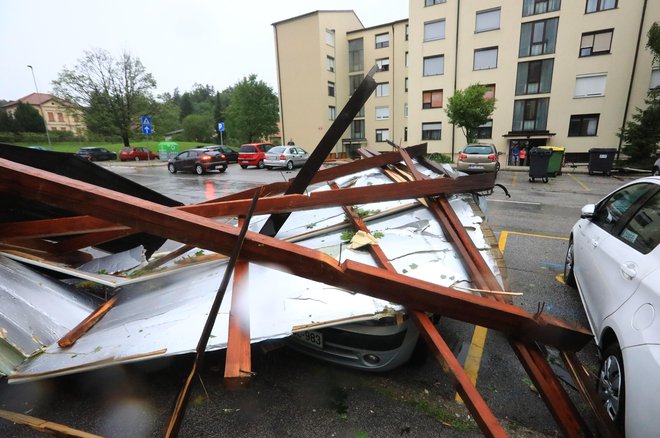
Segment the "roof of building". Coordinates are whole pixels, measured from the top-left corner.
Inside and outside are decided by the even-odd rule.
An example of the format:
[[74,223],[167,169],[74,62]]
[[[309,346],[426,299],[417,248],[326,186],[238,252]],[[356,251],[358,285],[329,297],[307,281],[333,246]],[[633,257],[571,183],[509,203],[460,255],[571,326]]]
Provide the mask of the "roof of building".
[[315,15],[322,13],[353,13],[359,22],[363,24],[357,15],[353,10],[319,10],[313,11],[308,13],[293,17],[287,19],[272,23],[273,26],[275,26],[310,16]]
[[407,18],[386,23],[372,26],[371,26],[367,28],[356,29],[345,32],[348,34],[350,34],[358,32],[367,31],[379,28],[390,26],[401,23],[406,23],[410,20]]
[[23,103],[34,105],[41,105],[55,98],[53,95],[45,93],[32,93],[19,99],[8,103],[2,106],[7,107],[16,105],[19,101]]

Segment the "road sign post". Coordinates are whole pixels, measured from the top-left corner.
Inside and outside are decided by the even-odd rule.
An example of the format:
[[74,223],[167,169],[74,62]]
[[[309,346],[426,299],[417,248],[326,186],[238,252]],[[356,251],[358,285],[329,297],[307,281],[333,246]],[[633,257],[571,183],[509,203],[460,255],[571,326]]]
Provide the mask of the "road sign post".
[[[153,132],[151,116],[141,116],[142,132],[144,135],[148,135],[149,137],[149,141],[151,141],[151,136]],[[150,158],[149,154],[147,154],[147,159],[149,160]]]
[[222,133],[224,132],[225,128],[224,122],[219,122],[218,125],[218,130],[220,134],[220,144],[224,144],[223,141],[223,137]]

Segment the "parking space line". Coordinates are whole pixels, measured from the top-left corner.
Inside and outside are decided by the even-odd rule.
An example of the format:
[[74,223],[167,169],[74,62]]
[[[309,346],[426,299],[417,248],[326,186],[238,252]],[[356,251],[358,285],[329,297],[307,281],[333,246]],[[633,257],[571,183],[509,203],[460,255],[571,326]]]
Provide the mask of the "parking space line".
[[568,174],[568,176],[574,180],[576,182],[586,191],[591,191],[591,189],[583,183],[573,175],[572,174]]
[[[470,346],[467,355],[464,366],[467,375],[475,386],[479,371],[487,334],[488,330],[480,326],[475,326]],[[563,237],[537,234],[503,230],[498,241],[498,247],[503,256],[504,254],[509,234],[530,237],[561,240],[565,241],[569,238]],[[563,275],[559,274],[557,280],[563,283]],[[461,399],[457,392],[455,396],[455,400],[461,402]],[[558,279],[561,275],[561,280]]]
[[516,186],[517,180],[517,172],[513,172],[513,174],[511,186],[514,187]]

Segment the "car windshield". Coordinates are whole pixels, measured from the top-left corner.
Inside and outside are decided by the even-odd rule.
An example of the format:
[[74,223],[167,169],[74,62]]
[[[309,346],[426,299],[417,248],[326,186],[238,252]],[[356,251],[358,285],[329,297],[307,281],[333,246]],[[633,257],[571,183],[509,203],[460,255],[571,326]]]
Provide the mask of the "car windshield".
[[286,148],[281,146],[279,147],[273,147],[267,152],[274,154],[279,154],[284,153]]
[[469,146],[465,148],[464,153],[467,154],[489,154],[494,153],[492,147],[490,146]]
[[252,145],[245,145],[240,147],[240,152],[245,153],[252,153],[256,152],[256,147]]

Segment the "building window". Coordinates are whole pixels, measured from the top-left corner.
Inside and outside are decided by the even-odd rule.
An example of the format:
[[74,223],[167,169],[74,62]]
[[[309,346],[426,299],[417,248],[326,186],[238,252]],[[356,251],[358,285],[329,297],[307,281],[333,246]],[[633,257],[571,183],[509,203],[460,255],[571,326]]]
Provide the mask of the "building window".
[[365,117],[365,110],[363,105],[358,112],[355,117]]
[[585,33],[582,34],[579,57],[595,56],[596,55],[609,54],[610,52],[613,33],[613,29],[612,29],[602,31]]
[[528,16],[550,12],[556,11],[560,9],[561,0],[524,0],[523,5],[523,17]]
[[597,131],[599,119],[599,114],[588,114],[586,115],[571,115],[568,134],[569,137],[584,136],[597,136]]
[[377,107],[375,108],[376,116],[376,120],[386,120],[390,118],[390,110],[388,106],[383,106],[381,107]]
[[431,122],[429,123],[422,123],[422,140],[441,140],[441,136],[442,124],[441,122]]
[[53,122],[55,121],[54,114],[53,112],[49,112],[47,113],[48,115],[48,120],[49,122]]
[[405,67],[408,67],[409,54],[407,50],[405,53]]
[[613,9],[617,8],[617,0],[587,0],[586,7],[586,13],[591,13],[596,12]]
[[649,87],[650,89],[655,88],[660,86],[660,68],[654,68],[651,73],[651,78]]
[[376,129],[376,142],[385,142],[390,139],[389,138],[389,129]]
[[444,55],[438,55],[440,56],[425,57],[423,60],[423,76],[429,76],[440,75],[444,74]]
[[358,75],[350,75],[349,78],[349,95],[352,95],[359,86],[363,80],[365,75],[361,74],[356,74]]
[[500,28],[500,8],[477,12],[476,15],[476,19],[475,32],[483,32],[488,31],[495,30]]
[[423,103],[422,108],[425,109],[438,108],[442,108],[443,104],[443,90],[439,89],[440,90],[431,90],[423,92]]
[[334,72],[335,70],[335,60],[333,57],[327,56],[327,70],[331,72]]
[[406,77],[404,81],[404,91],[407,92],[408,92],[408,77]]
[[487,84],[483,86],[487,87],[486,88],[486,92],[484,94],[484,99],[495,99],[495,96],[496,84]]
[[551,90],[552,77],[554,61],[552,58],[543,60],[519,63],[518,67],[516,83],[516,95],[520,95],[544,93],[549,93]]
[[493,69],[497,67],[498,49],[497,47],[492,47],[488,48],[478,49],[474,50],[473,70]]
[[328,81],[328,96],[335,96],[335,83],[333,82]]
[[408,117],[408,103],[406,102],[405,101],[403,109],[404,117]]
[[409,26],[407,23],[405,26],[405,40],[408,41],[409,39]]
[[487,122],[481,125],[477,128],[476,137],[479,139],[491,139],[492,137],[492,132],[493,122],[492,120],[488,120]]
[[365,124],[364,120],[354,120],[351,125],[351,139],[357,140],[358,139],[364,139],[365,137]]
[[549,103],[549,98],[542,98],[538,99],[534,99],[518,100],[514,101],[514,111],[512,131],[540,131],[546,129]]
[[326,44],[327,44],[333,47],[335,46],[335,34],[334,30],[330,29],[326,29],[325,40],[326,38]]
[[407,126],[405,127],[404,128],[404,141],[408,142],[408,130]]
[[519,57],[534,56],[546,54],[551,54],[555,52],[556,41],[558,22],[558,18],[543,20],[525,23],[522,24],[521,31],[519,51]]
[[363,61],[364,57],[363,38],[348,41],[349,53],[349,72],[363,71],[364,67],[364,63]]
[[64,122],[64,120],[63,113],[59,112],[57,114],[58,118],[58,122]]
[[389,47],[389,33],[382,33],[384,34],[379,34],[375,36],[375,47],[376,49]]
[[390,63],[389,58],[381,58],[376,60],[376,64],[378,68],[378,71],[389,71]]
[[430,41],[437,40],[445,38],[445,19],[429,22],[424,23],[424,41]]
[[605,95],[605,91],[607,75],[605,74],[597,74],[599,75],[578,76],[576,80],[575,92],[574,97],[582,98],[585,97],[597,97]]
[[430,6],[438,4],[444,3],[447,1],[445,0],[425,0],[425,6]]
[[376,95],[377,97],[381,97],[388,96],[389,94],[389,82],[384,82],[386,83],[381,83],[377,84],[376,91]]
[[336,116],[336,107],[334,106],[330,106],[328,107],[329,111],[329,120],[335,120]]

